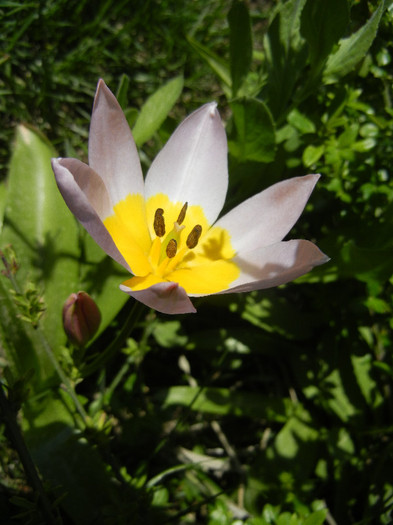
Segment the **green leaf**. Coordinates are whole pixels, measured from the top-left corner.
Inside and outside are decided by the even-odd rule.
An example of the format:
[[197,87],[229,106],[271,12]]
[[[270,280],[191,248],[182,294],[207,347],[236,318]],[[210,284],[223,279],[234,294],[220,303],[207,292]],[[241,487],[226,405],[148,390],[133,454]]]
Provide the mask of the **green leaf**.
[[325,524],[325,519],[327,515],[327,509],[322,509],[317,511],[316,511],[311,514],[303,521],[303,525],[323,525],[324,522]]
[[230,33],[230,66],[232,82],[232,96],[235,97],[244,79],[247,75],[250,68],[252,57],[252,39],[250,21],[248,9],[244,2],[238,0],[234,0],[228,14],[228,18]]
[[329,57],[326,67],[323,74],[325,83],[333,83],[354,69],[357,64],[364,58],[370,47],[376,35],[379,24],[384,8],[384,1],[382,1],[368,22],[357,31],[349,37],[341,40],[337,51]]
[[306,0],[290,0],[279,5],[265,38],[265,46],[269,77],[266,83],[266,93],[264,97],[274,116],[277,117],[286,110],[288,104],[293,95],[294,88],[307,62],[307,51],[305,41],[300,33],[300,17]]
[[116,97],[123,111],[127,108],[128,104],[127,94],[129,87],[130,83],[130,79],[128,75],[123,74],[120,79],[118,88],[116,93]]
[[304,166],[308,168],[316,164],[316,163],[320,158],[323,154],[325,150],[325,146],[321,145],[317,146],[316,146],[311,145],[307,146],[303,153],[302,158]]
[[55,152],[45,139],[34,130],[23,126],[18,126],[17,133],[9,169],[7,198],[3,230],[0,241],[0,248],[11,243],[19,264],[16,279],[22,292],[29,281],[34,283],[42,293],[46,310],[42,320],[44,332],[52,348],[65,343],[65,336],[62,328],[61,307],[69,294],[77,289],[78,285],[79,250],[78,245],[78,228],[75,220],[65,204],[56,185],[50,162],[51,157],[55,156]]
[[153,336],[160,345],[165,348],[175,348],[176,346],[183,347],[186,345],[188,339],[186,335],[179,333],[181,330],[181,322],[176,320],[172,321],[162,322],[156,325],[153,332]]
[[231,154],[241,162],[247,161],[268,162],[274,161],[275,153],[275,129],[272,117],[268,109],[264,103],[254,98],[243,98],[230,103],[232,111],[237,133],[236,141],[230,141],[229,146]]
[[272,397],[266,398],[265,396],[251,392],[232,391],[225,388],[202,388],[186,386],[174,386],[165,391],[161,391],[158,395],[163,407],[174,405],[186,406],[194,410],[210,414],[223,415],[230,414],[238,416],[243,416],[255,418],[266,418],[269,420],[281,422],[285,421],[291,410],[292,405],[290,401],[285,399]]
[[357,407],[353,404],[344,387],[342,375],[341,375],[339,370],[335,369],[323,380],[323,388],[328,390],[329,394],[325,404],[344,422],[349,420],[357,414]]
[[137,146],[140,146],[150,139],[153,135],[160,127],[168,115],[181,93],[183,88],[183,76],[178,76],[173,79],[157,90],[154,94],[150,96],[142,107],[133,129],[133,135]]
[[342,259],[338,261],[341,276],[342,274],[350,277],[355,275],[360,281],[378,280],[376,281],[384,282],[391,276],[392,268],[391,262],[393,258],[393,248],[381,249],[365,248],[359,247],[352,239],[343,245],[340,255]]
[[349,8],[347,0],[317,0],[308,0],[303,10],[301,18],[301,32],[308,44],[310,61],[313,68],[324,61],[333,47],[343,35],[349,22]]
[[299,419],[299,418],[293,415],[286,423],[277,435],[274,446],[275,450],[281,457],[294,459],[298,454],[301,442],[311,444],[313,442],[318,440],[318,431]]
[[1,232],[3,224],[4,215],[6,202],[7,189],[4,181],[1,181],[0,184],[0,232]]
[[301,16],[306,0],[289,0],[281,5],[276,15],[275,20],[277,20],[279,28],[278,34],[280,43],[286,54],[288,54],[291,49],[300,49],[302,46],[302,38],[300,32],[300,26]]
[[378,384],[376,382],[371,376],[373,372],[372,368],[373,358],[370,353],[362,356],[351,356],[351,359],[355,376],[360,389],[366,402],[375,409],[383,403],[383,398],[378,388]]
[[305,115],[295,108],[289,114],[287,118],[288,122],[303,134],[311,133],[315,133],[316,129],[315,124]]
[[211,51],[209,48],[204,46],[191,37],[187,35],[187,40],[194,50],[208,63],[211,68],[216,74],[224,84],[223,88],[225,91],[225,87],[230,88],[232,84],[231,77],[228,64]]

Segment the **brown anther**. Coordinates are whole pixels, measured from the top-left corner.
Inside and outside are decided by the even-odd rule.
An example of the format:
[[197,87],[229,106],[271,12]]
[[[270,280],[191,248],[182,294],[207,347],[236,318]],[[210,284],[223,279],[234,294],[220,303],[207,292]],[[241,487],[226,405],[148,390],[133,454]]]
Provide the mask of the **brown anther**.
[[165,223],[163,215],[164,211],[162,208],[158,208],[155,213],[154,220],[154,228],[155,234],[159,237],[161,237],[165,235]]
[[188,206],[188,205],[187,201],[182,208],[179,214],[177,221],[176,221],[178,225],[181,225],[183,222],[185,218]]
[[174,239],[170,239],[166,248],[166,253],[168,257],[168,258],[172,258],[176,255],[177,249],[177,241]]
[[186,242],[187,248],[191,249],[195,248],[197,245],[202,232],[202,228],[201,225],[196,225],[192,230],[188,236]]

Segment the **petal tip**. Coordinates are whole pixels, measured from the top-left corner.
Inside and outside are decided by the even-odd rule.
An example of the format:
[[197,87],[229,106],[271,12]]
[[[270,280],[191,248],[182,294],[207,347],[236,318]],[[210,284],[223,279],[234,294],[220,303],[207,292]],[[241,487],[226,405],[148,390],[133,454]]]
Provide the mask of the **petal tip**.
[[133,297],[147,306],[159,312],[171,315],[176,314],[196,313],[196,310],[185,291],[177,282],[162,282],[145,289],[137,291],[133,291],[125,282],[119,285],[120,290]]
[[213,117],[218,113],[217,108],[217,103],[214,101],[207,104],[209,111],[210,116]]

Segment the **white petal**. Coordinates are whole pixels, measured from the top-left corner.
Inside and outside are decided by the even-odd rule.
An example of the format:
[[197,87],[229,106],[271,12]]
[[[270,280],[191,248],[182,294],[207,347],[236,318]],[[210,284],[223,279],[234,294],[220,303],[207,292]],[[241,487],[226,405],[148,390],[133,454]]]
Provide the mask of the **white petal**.
[[270,187],[245,201],[217,221],[216,225],[228,230],[231,236],[231,243],[236,252],[250,251],[260,247],[270,245],[282,240],[299,218],[320,175],[308,175],[303,177],[298,177],[282,181]]
[[[75,166],[75,159],[52,159],[52,166],[59,189],[67,205],[70,210],[102,249],[111,257],[130,272],[130,268],[118,250],[98,214],[102,212],[100,209],[96,210],[94,206],[106,208],[105,200],[109,200],[102,192],[103,182],[99,183],[99,177],[87,165],[86,167],[90,172],[88,176],[94,178],[93,188],[100,188],[101,194],[92,197],[89,185],[87,185],[87,193],[85,193],[84,188],[79,185],[73,174],[63,163],[67,164],[71,167]],[[79,178],[79,182],[83,179],[81,184],[86,183],[84,172],[83,176]],[[80,163],[76,161],[78,168]]]
[[136,146],[126,119],[121,108],[116,99],[104,82],[100,80],[98,84],[94,102],[89,135],[89,165],[101,176],[107,187],[113,204],[115,204],[130,194],[144,194],[144,187],[143,176]]
[[318,249],[319,248],[309,241],[305,240],[289,240],[291,241],[281,242],[270,246],[258,248],[257,250],[239,255],[234,258],[234,262],[241,268],[241,275],[232,284],[230,288],[222,293],[243,292],[273,287],[291,281],[308,272],[314,267],[326,262],[330,259]]
[[211,224],[215,221],[224,204],[228,182],[227,153],[227,143],[225,131],[214,102],[203,106],[186,118],[173,134],[152,164],[147,175],[145,185],[147,198],[161,192],[169,196],[172,202],[186,202],[190,205],[200,205],[204,210],[207,220]]
[[120,289],[149,307],[166,314],[172,314],[195,313],[196,311],[184,289],[174,282],[163,282],[154,285],[144,290],[138,291],[133,291],[128,287],[123,284],[120,285]]

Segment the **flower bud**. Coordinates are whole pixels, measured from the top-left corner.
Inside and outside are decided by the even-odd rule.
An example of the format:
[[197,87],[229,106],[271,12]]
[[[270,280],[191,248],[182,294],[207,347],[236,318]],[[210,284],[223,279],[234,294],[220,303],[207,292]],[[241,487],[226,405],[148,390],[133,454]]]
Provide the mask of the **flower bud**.
[[94,336],[97,331],[101,321],[101,314],[94,300],[85,292],[81,291],[77,293],[72,293],[66,301],[63,307],[63,327],[70,341],[77,346],[82,347]]

